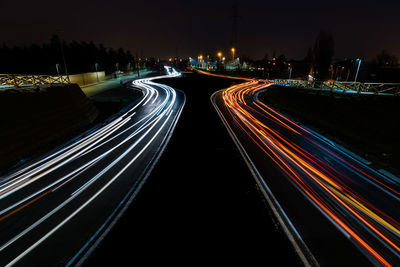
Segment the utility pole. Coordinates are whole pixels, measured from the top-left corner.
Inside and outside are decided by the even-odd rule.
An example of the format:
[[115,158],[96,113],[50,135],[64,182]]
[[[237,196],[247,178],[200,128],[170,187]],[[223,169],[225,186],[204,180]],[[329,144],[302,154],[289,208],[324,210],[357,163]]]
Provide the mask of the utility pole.
[[233,5],[233,16],[232,33],[232,38],[231,43],[233,48],[237,49],[238,39],[238,21],[240,17],[239,18],[238,11],[238,4],[237,0],[235,0],[234,4]]

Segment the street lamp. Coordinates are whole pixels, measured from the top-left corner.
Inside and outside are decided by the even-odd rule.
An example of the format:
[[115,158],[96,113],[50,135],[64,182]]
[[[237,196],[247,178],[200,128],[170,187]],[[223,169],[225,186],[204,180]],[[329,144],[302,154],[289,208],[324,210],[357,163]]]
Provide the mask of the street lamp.
[[288,64],[289,76],[289,81],[291,79],[292,73],[292,68],[290,63]]
[[97,79],[97,82],[99,82],[98,71],[98,63],[95,63],[95,67]]
[[60,70],[59,72],[60,65],[57,63],[56,65],[57,75],[60,76]]
[[61,31],[59,30],[55,31],[57,32],[58,39],[60,46],[61,53],[64,65],[64,68],[65,74],[68,80],[69,80],[69,74],[68,76],[67,66],[65,58],[63,43],[63,41],[61,37]]
[[200,54],[198,57],[199,67],[202,68],[203,66],[203,55]]
[[218,52],[218,54],[217,55],[220,60],[221,60],[222,56],[222,52]]
[[356,63],[358,60],[358,65],[356,74],[354,82],[358,82],[357,81],[358,76],[361,63],[361,59],[357,58],[359,59],[356,59]]
[[236,51],[234,47],[231,48],[232,57],[232,61],[234,61],[235,57],[235,51]]

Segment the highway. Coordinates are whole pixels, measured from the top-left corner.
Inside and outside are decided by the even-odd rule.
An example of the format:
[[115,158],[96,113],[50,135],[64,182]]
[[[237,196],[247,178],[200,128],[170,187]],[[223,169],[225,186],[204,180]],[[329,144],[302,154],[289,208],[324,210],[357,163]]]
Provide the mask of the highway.
[[[132,81],[125,84],[135,90],[141,90],[144,94],[138,101],[106,122],[52,152],[1,178],[0,183],[0,266],[18,265],[23,266],[68,266],[81,264],[112,227],[137,194],[168,143],[185,103],[185,94],[165,85],[156,83],[155,79],[180,76],[178,72],[169,68],[168,75]],[[121,246],[127,244],[115,244]]]
[[267,81],[247,79],[243,83],[212,94],[211,101],[241,153],[273,211],[303,263],[308,266],[342,266],[355,265],[362,266],[373,265],[383,266],[400,265],[400,185],[400,181],[389,176],[385,176],[369,167],[368,162],[287,116],[259,100],[260,94],[272,84]]

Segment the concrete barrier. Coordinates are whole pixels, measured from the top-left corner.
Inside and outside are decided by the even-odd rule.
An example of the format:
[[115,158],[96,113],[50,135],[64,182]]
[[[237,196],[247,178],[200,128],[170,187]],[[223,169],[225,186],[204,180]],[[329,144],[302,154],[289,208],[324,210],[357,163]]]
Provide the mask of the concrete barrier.
[[92,84],[104,81],[106,78],[105,72],[103,71],[99,72],[95,72],[85,73],[79,74],[69,75],[70,82],[73,83],[80,85],[78,86],[83,86]]

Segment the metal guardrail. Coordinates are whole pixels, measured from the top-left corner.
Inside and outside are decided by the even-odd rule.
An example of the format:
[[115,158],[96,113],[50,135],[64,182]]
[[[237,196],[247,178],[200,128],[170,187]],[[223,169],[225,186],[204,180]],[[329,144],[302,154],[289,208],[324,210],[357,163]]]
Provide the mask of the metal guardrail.
[[369,83],[349,82],[327,81],[317,81],[295,80],[273,80],[274,83],[279,84],[294,86],[300,88],[308,88],[324,90],[336,91],[340,91],[344,93],[348,92],[361,94],[360,93],[386,94],[399,95],[400,93],[400,83]]
[[69,84],[70,82],[69,77],[67,76],[61,76],[39,75],[28,75],[8,74],[0,74],[0,86],[12,86],[16,87],[27,86],[52,85],[57,84]]
[[362,83],[346,82],[328,81],[330,82],[326,82],[326,85],[334,89],[343,90],[345,91],[350,90],[355,91],[358,93],[364,92],[368,92],[378,94],[383,94],[381,93],[398,95],[400,92],[400,83]]
[[298,80],[280,79],[271,80],[271,82],[278,84],[289,85],[297,87],[306,88],[315,88],[316,83],[304,80]]

